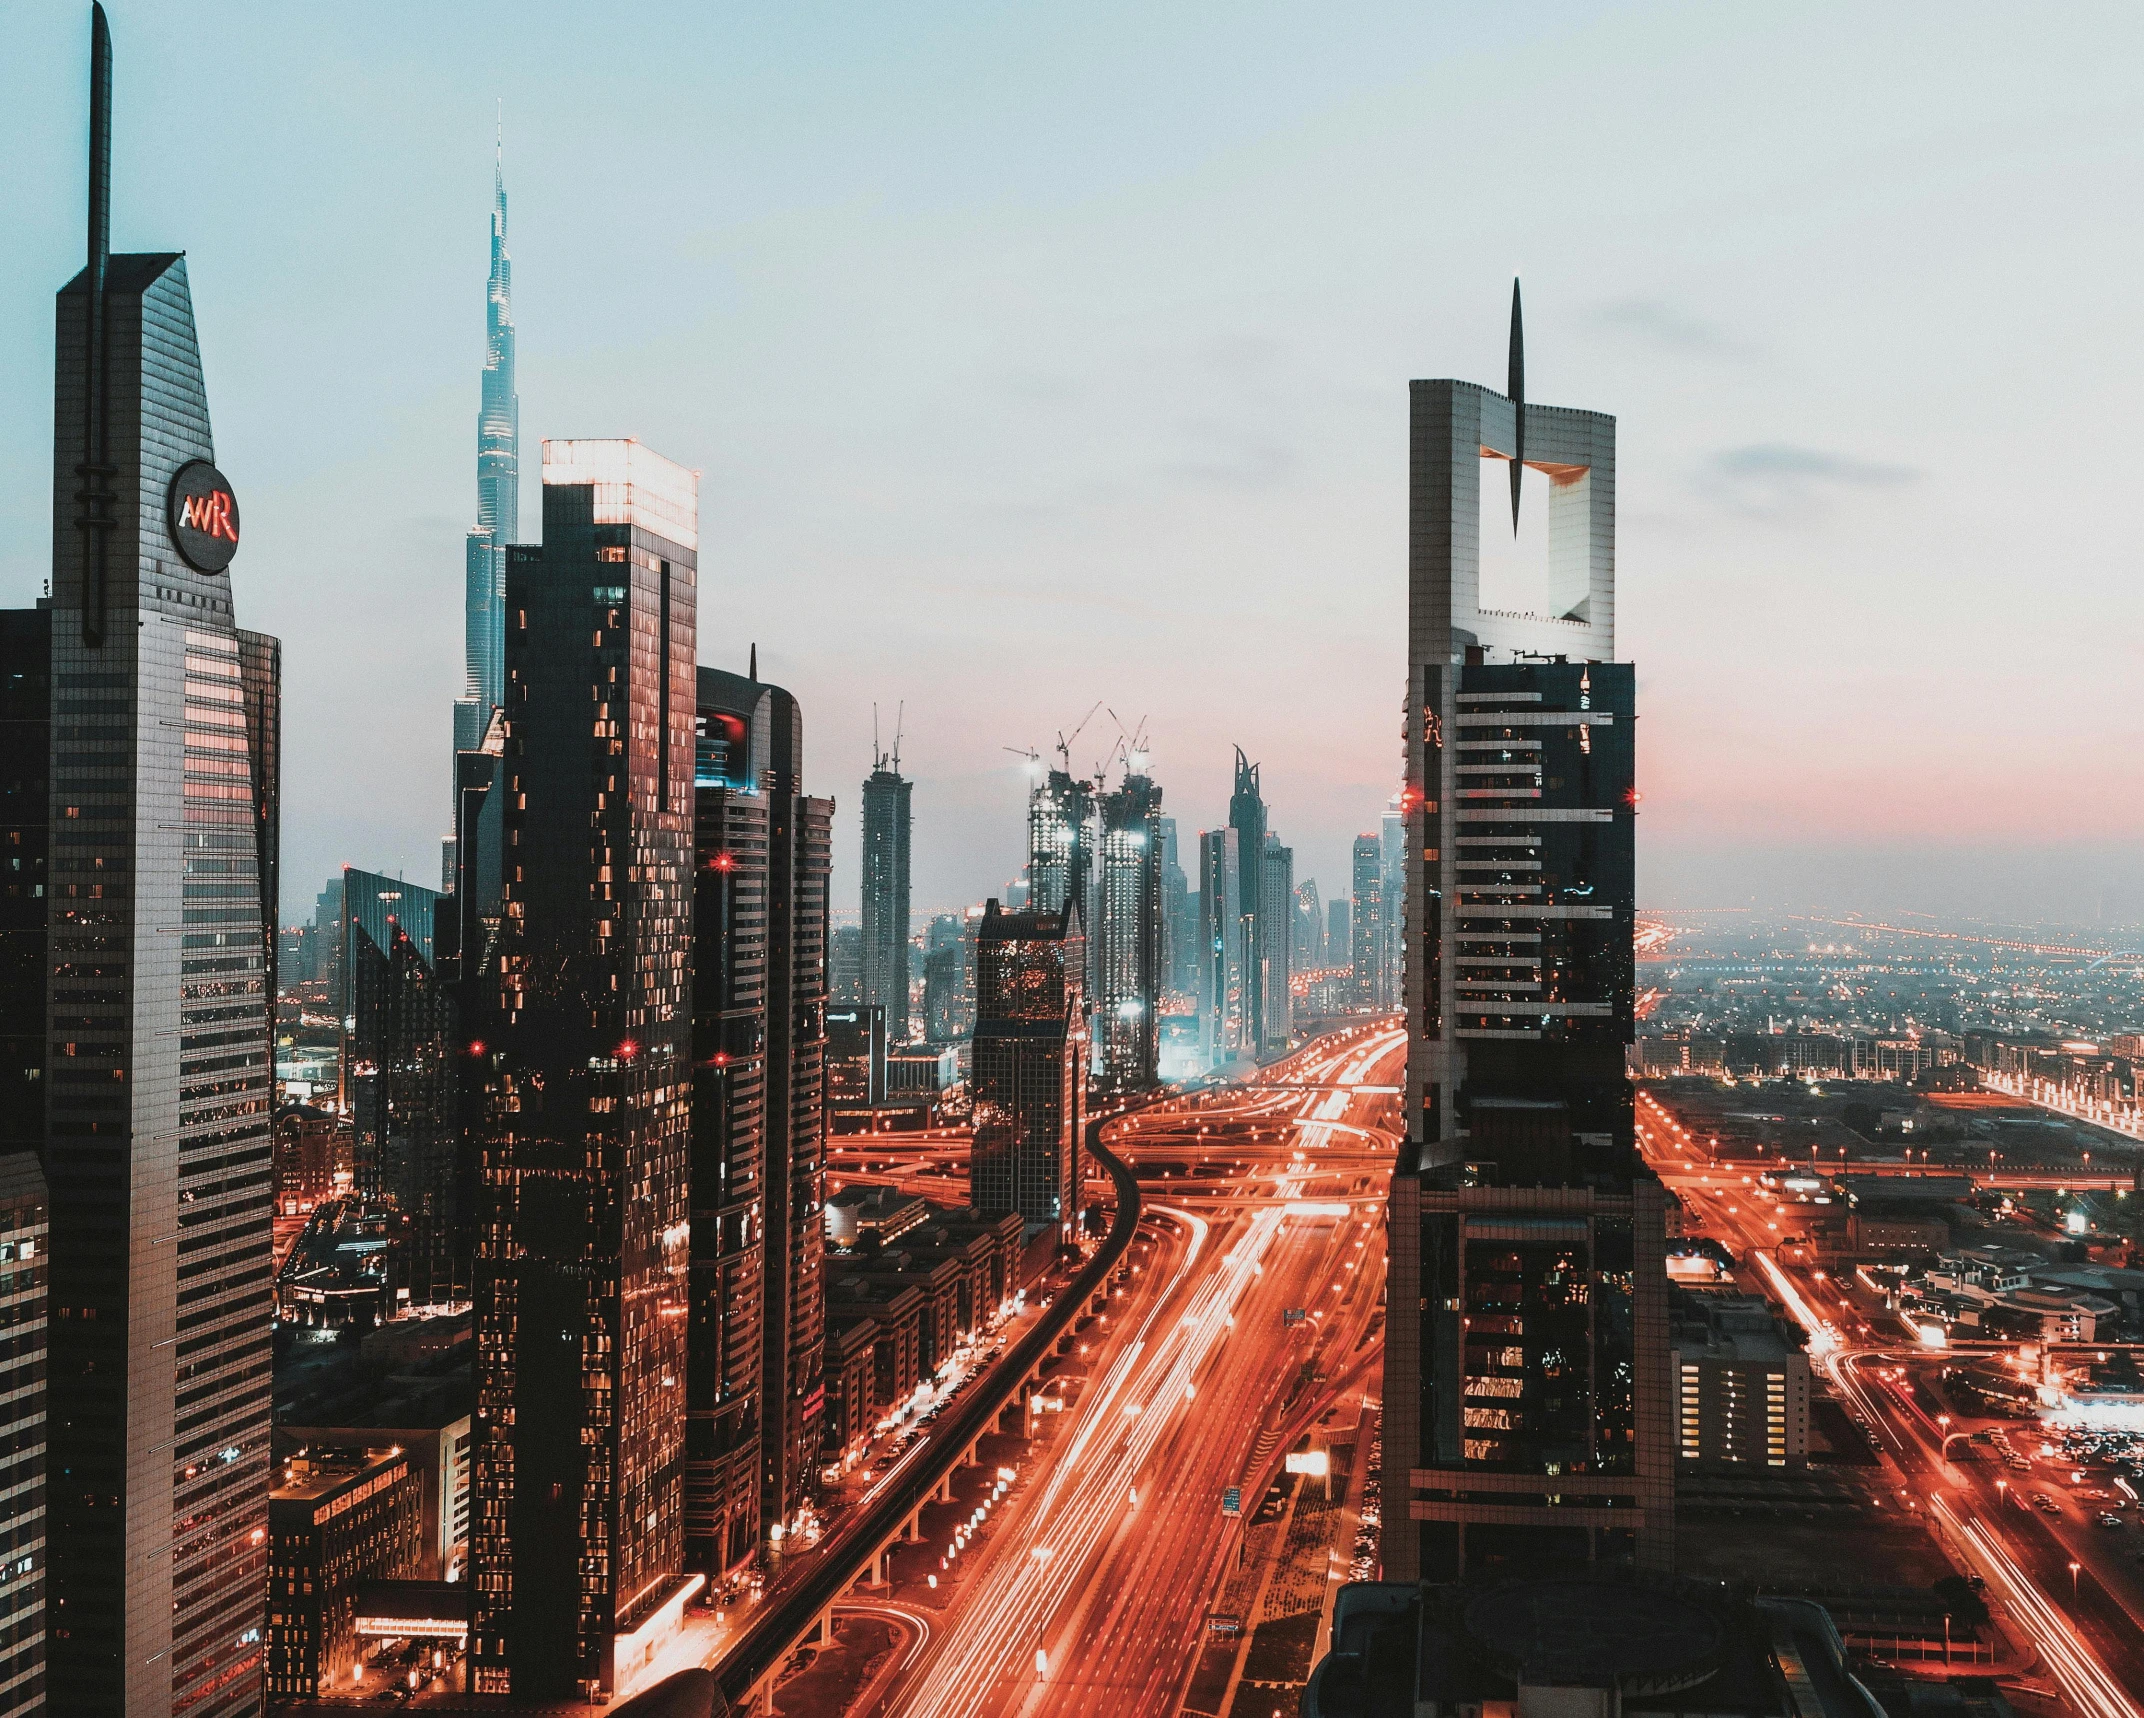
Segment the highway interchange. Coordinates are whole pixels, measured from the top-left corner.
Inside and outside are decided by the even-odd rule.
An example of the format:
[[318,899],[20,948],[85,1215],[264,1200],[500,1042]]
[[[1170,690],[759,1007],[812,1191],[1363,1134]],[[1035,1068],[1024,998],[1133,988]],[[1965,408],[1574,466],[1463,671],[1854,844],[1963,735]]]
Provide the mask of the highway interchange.
[[[2077,1498],[2071,1463],[2050,1461],[2037,1425],[1925,1407],[1926,1385],[1952,1350],[1934,1350],[1859,1279],[1825,1271],[1806,1249],[1780,1244],[1800,1227],[1791,1198],[1762,1184],[1777,1160],[1713,1158],[1665,1103],[1642,1089],[1638,1101],[1638,1141],[1649,1162],[1690,1213],[1690,1226],[1723,1241],[1740,1261],[1742,1285],[1779,1303],[1807,1331],[1811,1364],[1866,1429],[1900,1508],[1926,1517],[1952,1556],[1976,1575],[2067,1702],[2086,1718],[2137,1718],[2141,1709],[2129,1690],[2144,1689],[2144,1586],[2133,1557],[2144,1540],[2133,1509],[2119,1531],[2095,1525],[2104,1504]],[[1994,1459],[1997,1429],[2018,1451],[2028,1470],[2020,1475]],[[2053,1513],[2030,1506],[2035,1493],[2048,1496]]]

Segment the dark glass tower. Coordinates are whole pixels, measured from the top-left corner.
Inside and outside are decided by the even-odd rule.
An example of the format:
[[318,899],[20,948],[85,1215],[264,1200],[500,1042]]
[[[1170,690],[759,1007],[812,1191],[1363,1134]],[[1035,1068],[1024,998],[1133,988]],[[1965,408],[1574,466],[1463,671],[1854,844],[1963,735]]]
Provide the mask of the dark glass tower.
[[825,1333],[826,1019],[833,800],[804,794],[802,712],[793,696],[774,688],[764,782],[769,809],[767,1194],[761,1515],[766,1532],[789,1534],[812,1491],[825,1414],[822,1366]]
[[882,1007],[888,1043],[904,1043],[910,1038],[909,967],[911,808],[912,783],[899,775],[898,742],[891,757],[882,753],[862,789],[861,909],[862,1001]]
[[769,902],[771,870],[768,781],[775,689],[722,670],[697,669],[693,1087],[691,1190],[692,1244],[687,1388],[686,1545],[690,1566],[716,1577],[751,1557],[758,1548],[766,1293]]
[[[1671,1565],[1672,1494],[1662,1190],[1637,1157],[1625,1053],[1633,1032],[1633,669],[1614,660],[1614,420],[1595,413],[1537,407],[1466,383],[1413,383],[1410,662],[1404,816],[1405,913],[1409,1136],[1391,1186],[1382,1562],[1387,1580],[1438,1580],[1481,1569],[1526,1573],[1571,1560]],[[1539,614],[1489,613],[1477,608],[1481,465],[1522,453],[1549,481],[1550,586]]]
[[515,335],[511,305],[511,260],[507,248],[507,197],[503,187],[503,155],[496,160],[486,320],[486,349],[478,427],[478,521],[468,534],[465,553],[465,692],[455,709],[455,750],[475,750],[491,713],[502,698],[505,549],[518,538],[519,458],[519,409],[515,370]]
[[474,1680],[479,1691],[556,1700],[630,1676],[651,1644],[643,1629],[678,1594],[684,1571],[683,1493],[691,1075],[691,952],[697,477],[629,440],[545,443],[543,546],[510,553],[502,754],[501,915],[494,960],[477,979],[469,1059],[483,1086],[478,1126],[477,1391],[472,1538]]
[[44,1150],[47,1040],[46,991],[49,819],[51,613],[48,604],[25,610],[0,610],[0,1152]]
[[271,842],[259,824],[266,758],[256,760],[247,692],[261,682],[233,618],[230,566],[241,517],[214,454],[183,257],[109,252],[111,45],[102,9],[93,9],[88,266],[57,295],[53,554],[46,1157],[51,1196],[50,1711],[74,1715],[257,1712],[261,1701],[270,1376],[271,1075],[263,931]]
[[716,1575],[751,1557],[762,1537],[791,1530],[810,1495],[823,1423],[826,958],[832,802],[802,793],[802,713],[792,694],[757,679],[698,669],[694,1082],[687,1530],[692,1566]]
[[1077,905],[1061,911],[1006,913],[989,900],[977,936],[977,1019],[972,1054],[974,1118],[970,1202],[988,1216],[1017,1212],[1031,1231],[1052,1227],[1061,1243],[1073,1240],[1081,1181],[1081,1114],[1085,1095],[1089,1033],[1084,988],[1086,954]]
[[1151,1087],[1157,1078],[1164,942],[1161,789],[1143,771],[1127,774],[1119,788],[1100,797],[1095,969],[1099,980],[1093,1034],[1094,1076],[1100,1085],[1124,1092]]
[[454,1010],[436,963],[434,929],[443,897],[429,888],[345,867],[343,875],[343,967],[348,996],[343,1063],[351,1112],[354,1184],[357,1193],[391,1203],[405,1218],[394,1286],[419,1307],[465,1299],[469,1280],[461,1223],[460,1140],[455,1092]]
[[1260,766],[1249,763],[1240,746],[1235,751],[1234,785],[1229,805],[1228,825],[1236,832],[1240,881],[1240,910],[1244,920],[1243,1049],[1254,1058],[1260,1055],[1265,1044],[1263,960],[1265,949],[1265,928],[1263,875],[1267,828],[1266,808],[1261,793]]

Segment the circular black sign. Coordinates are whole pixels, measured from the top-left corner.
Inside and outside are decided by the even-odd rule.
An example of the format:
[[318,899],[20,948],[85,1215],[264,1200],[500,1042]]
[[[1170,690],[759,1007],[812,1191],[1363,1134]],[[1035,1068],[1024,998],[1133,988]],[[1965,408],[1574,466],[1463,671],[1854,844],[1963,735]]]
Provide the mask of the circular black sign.
[[209,461],[196,459],[185,464],[173,475],[167,496],[167,520],[170,536],[180,556],[193,568],[204,573],[223,573],[237,551],[240,531],[239,510],[229,481]]

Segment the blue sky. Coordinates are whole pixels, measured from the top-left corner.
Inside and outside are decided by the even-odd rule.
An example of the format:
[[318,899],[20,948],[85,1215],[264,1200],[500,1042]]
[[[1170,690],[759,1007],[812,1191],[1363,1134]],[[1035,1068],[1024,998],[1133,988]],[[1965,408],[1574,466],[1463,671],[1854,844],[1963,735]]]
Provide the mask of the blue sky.
[[[1405,381],[1436,374],[1500,383],[1510,276],[1526,278],[1529,392],[1619,416],[1619,650],[1640,667],[1641,894],[1662,906],[1805,901],[2071,918],[2144,917],[2137,875],[2140,625],[2130,473],[2137,459],[2141,15],[2133,8],[1062,6],[117,6],[116,244],[188,250],[221,462],[242,490],[248,540],[233,575],[241,619],[286,638],[286,919],[341,861],[432,878],[445,817],[450,702],[460,686],[461,540],[471,518],[494,111],[504,102],[530,524],[540,436],[633,434],[702,472],[702,660],[741,668],[748,647],[805,701],[810,783],[840,800],[839,899],[852,900],[856,787],[869,766],[871,706],[906,704],[921,909],[994,893],[1021,862],[1021,746],[1045,747],[1097,699],[1152,728],[1154,768],[1187,832],[1224,815],[1231,744],[1262,760],[1275,823],[1330,895],[1393,783],[1404,656]],[[50,294],[79,265],[87,6],[24,0],[1,68],[0,603],[34,599],[50,557]]]

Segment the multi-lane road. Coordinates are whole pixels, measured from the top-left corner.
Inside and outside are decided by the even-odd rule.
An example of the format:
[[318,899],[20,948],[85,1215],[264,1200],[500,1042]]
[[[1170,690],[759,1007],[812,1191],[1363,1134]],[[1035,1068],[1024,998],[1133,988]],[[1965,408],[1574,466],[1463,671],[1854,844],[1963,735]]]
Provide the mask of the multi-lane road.
[[[2070,1705],[2085,1718],[2144,1718],[2135,1690],[2144,1689],[2144,1585],[2123,1555],[2144,1536],[2133,1528],[2106,1533],[2070,1492],[2068,1465],[2046,1467],[2038,1428],[1927,1408],[1926,1376],[1942,1362],[1851,1273],[1828,1272],[1803,1248],[1780,1245],[1800,1227],[1792,1206],[1760,1179],[1777,1162],[1714,1159],[1661,1100],[1641,1091],[1638,1103],[1639,1144],[1655,1170],[1684,1203],[1692,1224],[1724,1241],[1742,1262],[1744,1283],[1782,1306],[1808,1332],[1810,1358],[1868,1435],[1901,1506],[1924,1517],[1951,1555],[1986,1583],[1987,1593]],[[1997,1429],[2020,1450],[2026,1472],[2016,1476],[1993,1457]],[[2044,1489],[2053,1507],[2051,1521],[2034,1514],[2023,1493]]]
[[1374,1359],[1383,1265],[1382,1206],[1394,1150],[1392,1089],[1403,1052],[1402,1034],[1380,1026],[1323,1038],[1247,1087],[1222,1089],[1153,1106],[1112,1123],[1108,1143],[1139,1172],[1146,1216],[1135,1264],[1122,1271],[1106,1328],[1097,1328],[1079,1380],[1061,1389],[1065,1418],[960,1572],[957,1597],[872,1702],[876,1713],[928,1718],[989,1714],[1108,1716],[1173,1710],[1192,1667],[1240,1524],[1223,1513],[1224,1492],[1314,1419],[1335,1385]]

